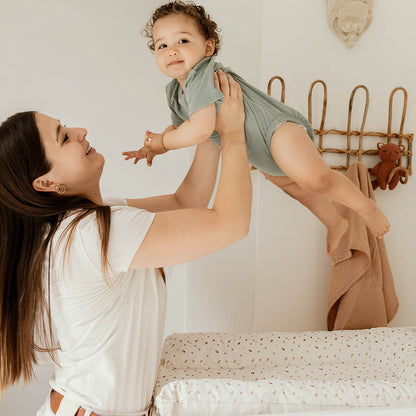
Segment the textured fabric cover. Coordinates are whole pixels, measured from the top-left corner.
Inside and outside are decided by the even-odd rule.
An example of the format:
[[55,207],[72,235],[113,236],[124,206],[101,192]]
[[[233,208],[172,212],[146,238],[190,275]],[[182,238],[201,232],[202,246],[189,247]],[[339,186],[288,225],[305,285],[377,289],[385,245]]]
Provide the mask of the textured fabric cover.
[[[348,220],[349,226],[332,256],[332,262],[328,292],[327,328],[330,330],[355,329],[386,326],[393,319],[397,312],[399,304],[395,290],[393,276],[390,266],[384,239],[379,239],[371,233],[362,217],[351,209],[334,202],[334,206],[341,216]],[[351,165],[345,174],[361,191],[363,195],[375,201],[373,190],[367,167],[361,161]]]
[[358,406],[398,406],[416,404],[416,331],[400,328],[378,328],[369,330],[247,333],[236,334],[216,333],[173,334],[165,340],[155,393],[155,404],[160,415],[222,415],[275,413],[302,410],[320,410]]

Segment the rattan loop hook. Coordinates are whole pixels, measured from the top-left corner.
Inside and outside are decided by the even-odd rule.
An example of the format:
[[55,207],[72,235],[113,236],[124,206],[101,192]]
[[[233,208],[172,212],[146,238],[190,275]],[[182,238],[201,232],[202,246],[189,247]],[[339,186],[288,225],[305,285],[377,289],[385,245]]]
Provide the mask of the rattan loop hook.
[[308,119],[311,124],[312,124],[312,102],[313,90],[316,84],[320,83],[323,87],[323,93],[322,112],[320,128],[321,131],[324,130],[324,126],[325,122],[327,106],[327,87],[324,81],[320,80],[315,80],[311,85],[309,90],[308,97]]
[[[390,95],[389,102],[388,128],[387,130],[388,136],[388,142],[390,142],[391,128],[392,122],[393,100],[394,96],[398,91],[402,91],[403,93],[403,104],[402,113],[399,131],[399,135],[402,135],[403,131],[407,108],[407,101],[408,95],[406,90],[402,87],[397,87],[392,90],[392,91]],[[401,140],[400,139],[399,144],[401,144]]]
[[269,80],[267,90],[267,94],[271,96],[271,92],[273,81],[277,79],[280,81],[281,87],[281,98],[280,100],[283,104],[285,101],[285,82],[282,77],[278,76],[274,76]]

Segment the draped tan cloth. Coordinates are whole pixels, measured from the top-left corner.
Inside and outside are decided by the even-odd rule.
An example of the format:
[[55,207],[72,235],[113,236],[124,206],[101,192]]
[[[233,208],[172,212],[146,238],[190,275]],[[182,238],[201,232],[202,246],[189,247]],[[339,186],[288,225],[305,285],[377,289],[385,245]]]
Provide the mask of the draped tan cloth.
[[[338,247],[332,255],[332,262],[329,285],[327,323],[328,330],[355,329],[361,329],[384,326],[391,321],[397,312],[399,304],[394,286],[393,277],[388,259],[384,240],[375,237],[367,227],[365,221],[357,214],[347,207],[334,203],[338,212],[349,221],[349,228],[342,238]],[[350,166],[345,175],[360,188],[364,195],[374,200],[374,195],[367,167],[360,162]]]

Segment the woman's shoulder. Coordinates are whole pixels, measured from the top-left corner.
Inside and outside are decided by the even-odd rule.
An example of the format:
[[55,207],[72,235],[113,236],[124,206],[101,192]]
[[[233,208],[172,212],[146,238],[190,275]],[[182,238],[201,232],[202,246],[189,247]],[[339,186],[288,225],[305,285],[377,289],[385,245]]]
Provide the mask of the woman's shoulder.
[[127,206],[127,202],[126,199],[118,197],[108,196],[110,197],[107,197],[103,198],[104,205],[109,206]]

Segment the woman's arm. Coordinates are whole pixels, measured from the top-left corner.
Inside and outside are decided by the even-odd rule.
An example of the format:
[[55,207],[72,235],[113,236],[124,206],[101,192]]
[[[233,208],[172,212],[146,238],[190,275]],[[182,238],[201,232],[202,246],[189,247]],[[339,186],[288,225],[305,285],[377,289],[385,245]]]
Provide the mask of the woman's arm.
[[162,154],[169,150],[173,150],[191,146],[205,141],[212,133],[214,131],[216,119],[216,107],[215,103],[213,103],[197,111],[191,115],[189,120],[184,121],[179,127],[166,133],[158,134],[146,131],[146,136],[147,138],[144,143],[144,146],[151,151],[157,154]]
[[[244,116],[243,101],[240,86],[230,77],[221,72],[218,74],[220,87],[225,97],[217,117],[216,129],[220,133],[222,142],[221,174],[213,209],[202,209],[194,208],[155,213],[155,218],[130,265],[130,269],[166,266],[183,263],[204,256],[221,249],[246,236],[249,230],[251,211],[251,180],[244,137]],[[215,75],[217,86],[219,81]]]
[[206,140],[197,146],[194,158],[191,166],[184,179],[176,192],[172,194],[138,199],[127,199],[128,205],[144,209],[153,212],[157,212],[188,208],[206,208],[208,204],[215,186],[219,157],[219,150],[215,143],[211,140]]

